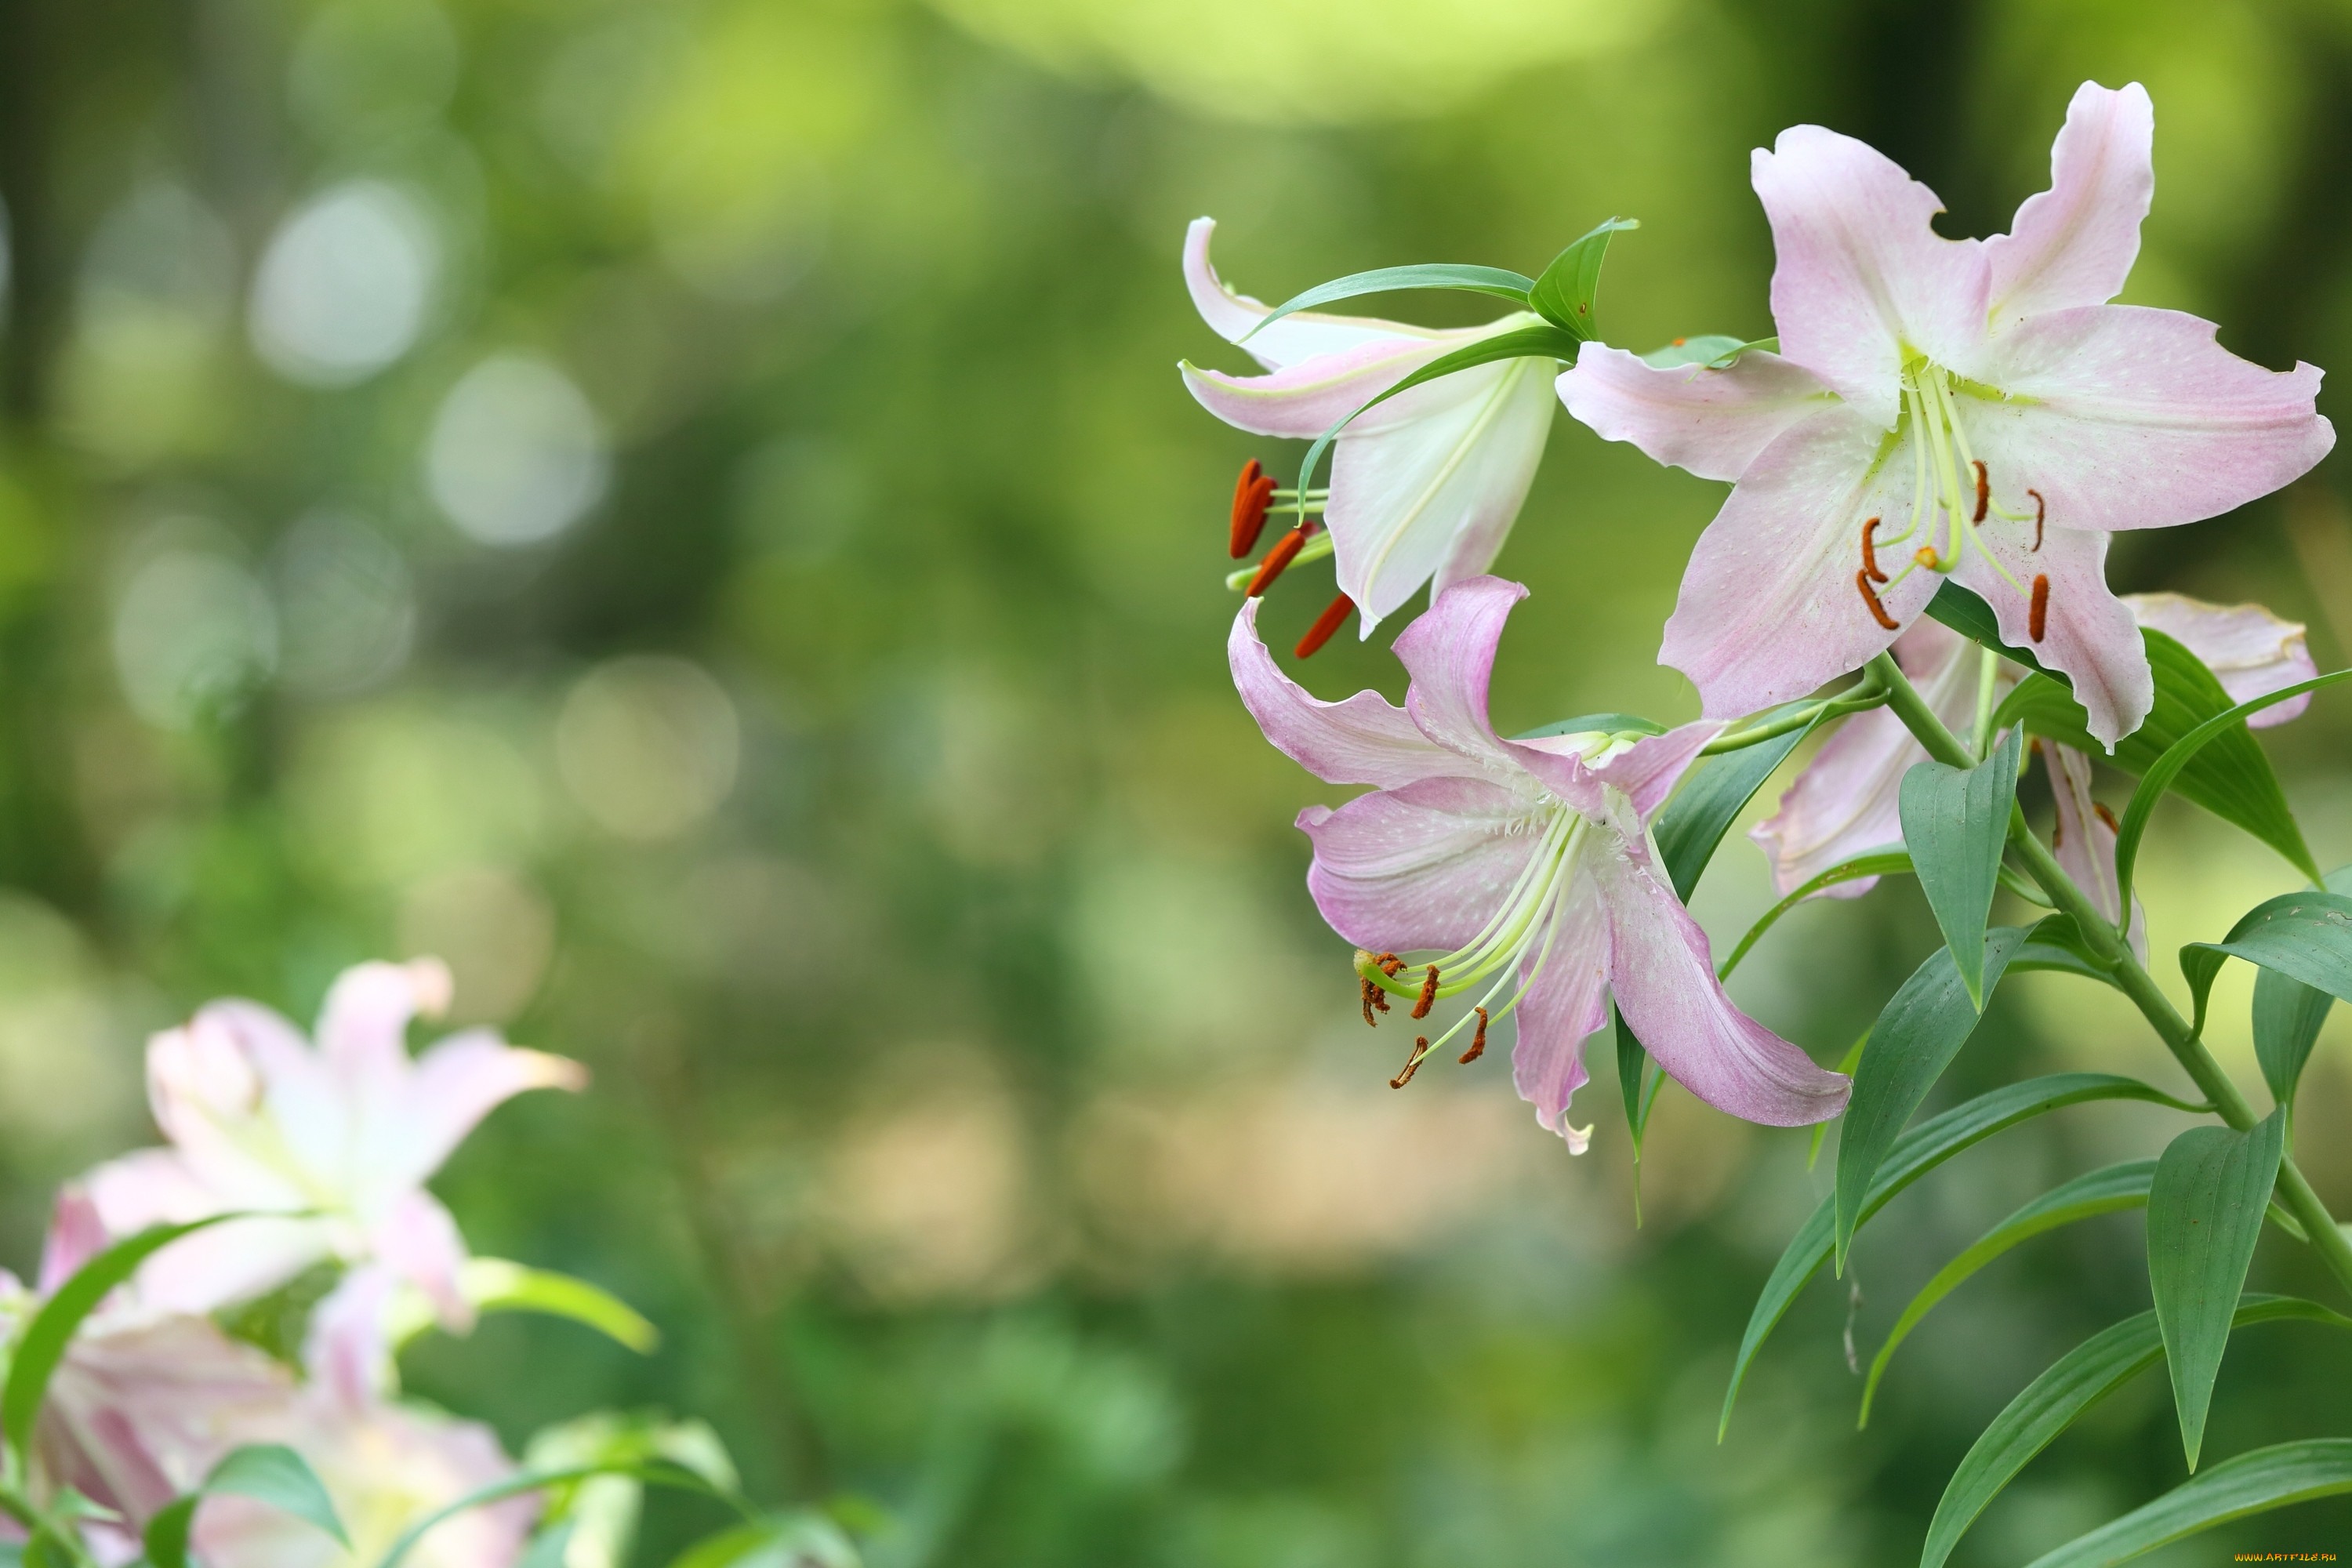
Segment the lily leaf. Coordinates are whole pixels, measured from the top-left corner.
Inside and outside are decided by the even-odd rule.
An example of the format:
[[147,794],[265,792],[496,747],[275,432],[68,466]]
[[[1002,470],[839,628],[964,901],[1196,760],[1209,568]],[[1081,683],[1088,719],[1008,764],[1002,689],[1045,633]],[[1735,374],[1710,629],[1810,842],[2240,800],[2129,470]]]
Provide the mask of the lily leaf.
[[2210,1126],[2190,1129],[2174,1139],[2158,1161],[2148,1200],[2147,1254],[2155,1310],[2167,1350],[2188,1467],[2196,1469],[2214,1383],[2231,1327],[2232,1318],[2280,1166],[2284,1138],[2284,1110],[2277,1110],[2248,1131]]
[[2115,986],[2118,984],[2105,959],[2087,943],[2073,917],[2063,913],[2044,917],[2027,931],[2026,939],[2009,962],[2011,972],[2058,971]]
[[624,1476],[652,1485],[697,1493],[724,1502],[750,1522],[757,1522],[755,1514],[739,1496],[684,1465],[664,1459],[644,1460],[625,1459],[540,1471],[525,1471],[483,1486],[447,1503],[408,1526],[379,1561],[375,1568],[396,1568],[426,1533],[445,1521],[466,1510],[517,1496],[601,1476]]
[[[481,1312],[520,1310],[568,1319],[597,1331],[639,1354],[649,1353],[659,1345],[659,1330],[628,1305],[594,1284],[560,1272],[532,1268],[501,1258],[477,1257],[465,1263],[458,1277],[459,1292]],[[420,1293],[397,1299],[386,1324],[386,1334],[397,1350],[436,1324],[432,1305]]]
[[1582,341],[1597,341],[1599,337],[1595,310],[1598,282],[1610,241],[1617,232],[1639,227],[1638,220],[1611,217],[1563,249],[1527,293],[1529,305],[1549,321]]
[[1465,264],[1419,264],[1374,269],[1347,276],[1312,288],[1280,304],[1238,342],[1243,344],[1266,326],[1292,313],[1332,302],[1374,293],[1423,289],[1464,290],[1505,299],[1525,307],[1536,281],[1508,269]]
[[[1704,759],[1686,773],[1683,784],[1654,823],[1654,838],[1678,899],[1686,902],[1732,821],[1763,784],[1821,721],[1827,710],[1822,708],[1809,723],[1748,747]],[[1765,716],[1765,721],[1806,704],[1793,704]]]
[[2352,894],[2314,890],[2284,894],[2264,901],[2242,917],[2221,943],[2189,943],[2180,950],[2179,963],[2193,994],[2193,1027],[2201,1035],[2211,986],[2223,963],[2232,955],[2283,973],[2338,998],[2352,998]]
[[[2252,1030],[2257,1058],[2276,1102],[2291,1106],[2299,1079],[2334,1000],[2328,992],[2267,967],[2257,977],[2252,1013]],[[2330,873],[2323,884],[2332,892],[2352,893],[2352,866]]]
[[[2012,647],[2001,639],[1998,622],[1990,607],[1979,595],[1948,578],[1927,605],[1927,615],[1981,646],[1990,647],[2029,669],[2047,673],[2030,649]],[[2072,694],[2063,677],[2053,676],[2064,688]]]
[[[1886,1004],[1871,1031],[1853,1078],[1836,1163],[1836,1271],[1842,1276],[1854,1230],[1880,1166],[1905,1125],[1980,1022],[1981,1007],[1967,992],[1949,947],[1933,952]],[[2025,933],[2004,926],[1988,932],[1983,942],[1982,992],[1989,996]]]
[[[2098,1073],[2068,1073],[2046,1076],[1991,1090],[1906,1131],[1888,1152],[1862,1205],[1856,1229],[1895,1195],[1940,1163],[2005,1128],[2064,1106],[2097,1100],[2137,1100],[2197,1112],[2210,1109],[2184,1102],[2131,1078]],[[1727,1430],[1738,1389],[1757,1352],[1814,1271],[1831,1257],[1834,1244],[1834,1199],[1826,1196],[1802,1225],[1775,1267],[1750,1317],[1738,1351],[1719,1426],[1718,1441]]]
[[187,1546],[197,1506],[207,1496],[235,1495],[251,1498],[310,1524],[349,1549],[351,1543],[327,1490],[302,1456],[282,1444],[244,1445],[223,1456],[194,1490],[173,1500],[150,1519],[142,1542],[152,1568],[188,1568]]
[[1900,813],[1906,849],[1944,936],[1970,1004],[1980,1012],[1985,999],[1986,929],[2009,829],[2023,742],[2022,730],[2012,728],[1990,756],[1975,767],[1964,770],[1931,761],[1918,763],[1904,774],[1900,788]]
[[738,1526],[700,1542],[672,1561],[669,1568],[859,1568],[859,1556],[850,1541],[833,1521],[818,1514],[803,1512],[763,1520]]
[[[2016,1474],[2086,1409],[2164,1358],[2161,1333],[2154,1311],[2147,1311],[2107,1328],[2065,1354],[2022,1390],[1981,1434],[1956,1470],[1935,1512],[1922,1554],[1920,1568],[1941,1568],[1968,1528]],[[2250,1294],[2237,1306],[2231,1321],[2236,1328],[2286,1319],[2316,1321],[2352,1330],[2352,1321],[2317,1304],[2294,1298]],[[2215,1466],[2193,1486],[2210,1483],[2237,1460]],[[2105,1563],[2126,1560],[2104,1555],[2084,1561]]]
[[2226,1521],[2303,1501],[2352,1491],[2352,1438],[2324,1438],[2281,1444],[2233,1458],[2137,1510],[2036,1560],[2029,1568],[2108,1568]]
[[1867,1375],[1856,1426],[1866,1426],[1875,1393],[1896,1349],[1931,1310],[1975,1272],[2032,1237],[2098,1215],[2145,1205],[2157,1163],[2153,1158],[2115,1164],[2076,1178],[2027,1203],[1987,1232],[1944,1268],[1910,1300],[1878,1352]]

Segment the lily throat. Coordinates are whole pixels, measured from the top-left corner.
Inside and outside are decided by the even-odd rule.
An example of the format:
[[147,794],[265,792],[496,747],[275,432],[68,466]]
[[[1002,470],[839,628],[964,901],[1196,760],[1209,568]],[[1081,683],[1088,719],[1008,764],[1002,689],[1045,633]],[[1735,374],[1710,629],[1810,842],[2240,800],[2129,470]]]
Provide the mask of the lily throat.
[[[1893,440],[1894,453],[1908,447],[1913,468],[1912,507],[1899,532],[1880,514],[1861,519],[1855,588],[1871,616],[1886,631],[1901,628],[1881,597],[1918,569],[1948,576],[1963,565],[1972,546],[1997,575],[2028,603],[2031,640],[2039,643],[2044,637],[2050,586],[2047,574],[2033,574],[2029,585],[1987,542],[1993,530],[2014,530],[2019,542],[2032,530],[2025,554],[2038,553],[2043,544],[2047,508],[2040,490],[2030,486],[2011,494],[2031,510],[2001,504],[1990,468],[1971,448],[1958,402],[1962,398],[2000,398],[2000,395],[1964,379],[1923,357],[1907,362],[1902,374],[1902,406]],[[1908,559],[1891,575],[1881,563],[1881,552],[1906,550]]]

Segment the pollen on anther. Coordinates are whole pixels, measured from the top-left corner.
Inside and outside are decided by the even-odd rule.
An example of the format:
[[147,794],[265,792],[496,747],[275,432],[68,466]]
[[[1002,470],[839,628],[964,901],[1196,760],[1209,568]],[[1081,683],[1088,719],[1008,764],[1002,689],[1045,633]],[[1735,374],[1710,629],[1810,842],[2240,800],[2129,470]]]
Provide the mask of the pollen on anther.
[[1433,964],[1427,967],[1427,973],[1420,995],[1411,1015],[1416,1020],[1426,1016],[1433,1005],[1439,984],[1439,967]]
[[2043,499],[2038,489],[2029,489],[2026,493],[2032,498],[2036,504],[2034,542],[2031,549],[2036,552],[2042,548],[2046,514],[2046,506]]
[[1872,581],[1884,584],[1889,580],[1886,574],[1880,569],[1875,560],[1874,537],[1875,529],[1882,521],[1880,517],[1873,516],[1865,521],[1862,527],[1861,544],[1862,559],[1864,572]]
[[1373,961],[1387,977],[1393,978],[1405,966],[1403,961],[1394,953],[1383,952]]
[[1384,1005],[1384,1000],[1381,996],[1381,988],[1368,977],[1360,978],[1361,1011],[1368,1026],[1377,1026],[1376,1005]]
[[1900,624],[1890,616],[1872,586],[1868,568],[1857,570],[1855,577],[1856,585],[1872,616],[1885,630],[1900,630]]
[[1390,1080],[1390,1088],[1402,1089],[1412,1079],[1427,1051],[1429,1043],[1426,1037],[1416,1037],[1413,1053],[1400,1073]]
[[2029,612],[2029,633],[2032,642],[2040,643],[2044,637],[2050,593],[2050,583],[2047,574],[2040,574],[2034,578],[2032,587]]
[[1478,1020],[1470,1047],[1458,1059],[1458,1064],[1466,1065],[1478,1059],[1482,1055],[1486,1047],[1486,1031],[1489,1020],[1486,1009],[1482,1006],[1475,1008]]
[[1280,575],[1303,547],[1314,525],[1308,522],[1288,531],[1265,555],[1249,584],[1246,592],[1249,597],[1261,596],[1275,579]]
[[1985,520],[1990,503],[1989,476],[1986,464],[1980,459],[1972,460],[1976,479],[1976,503],[1971,522],[1980,523]]
[[1276,486],[1272,477],[1265,474],[1257,459],[1252,458],[1244,465],[1238,479],[1233,504],[1229,545],[1232,559],[1244,558],[1255,546],[1263,530]]

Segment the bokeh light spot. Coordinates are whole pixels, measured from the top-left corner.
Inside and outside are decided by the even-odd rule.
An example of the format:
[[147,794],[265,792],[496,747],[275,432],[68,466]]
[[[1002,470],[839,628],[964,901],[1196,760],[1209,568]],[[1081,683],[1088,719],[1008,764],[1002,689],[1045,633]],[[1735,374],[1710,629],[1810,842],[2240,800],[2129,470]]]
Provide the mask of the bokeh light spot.
[[442,404],[430,434],[425,460],[427,484],[435,500],[459,530],[484,544],[510,547],[539,542],[563,531],[603,498],[609,479],[609,462],[594,413],[572,380],[545,360],[501,353],[484,360],[454,386]]
[[741,742],[734,707],[716,680],[690,662],[669,657],[630,656],[597,668],[581,679],[564,703],[556,730],[557,758],[564,783],[589,816],[605,829],[626,838],[655,839],[674,836],[710,815],[733,790]]
[[439,268],[439,249],[432,224],[414,201],[389,184],[365,179],[340,184],[316,196],[287,218],[271,240],[254,278],[248,326],[254,346],[265,362],[289,380],[318,386],[344,385],[364,379],[392,363],[414,345],[424,328]]

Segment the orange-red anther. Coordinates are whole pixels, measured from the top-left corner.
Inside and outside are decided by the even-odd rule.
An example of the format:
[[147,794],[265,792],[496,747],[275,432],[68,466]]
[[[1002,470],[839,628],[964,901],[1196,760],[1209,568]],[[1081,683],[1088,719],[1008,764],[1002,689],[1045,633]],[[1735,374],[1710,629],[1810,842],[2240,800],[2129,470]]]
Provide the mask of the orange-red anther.
[[1872,588],[1869,572],[1866,568],[1856,572],[1855,581],[1857,587],[1871,613],[1881,626],[1889,630],[1900,630],[1900,625],[1889,616],[1875,592]]
[[1485,1050],[1488,1018],[1487,1011],[1483,1007],[1477,1007],[1473,1010],[1477,1014],[1478,1021],[1470,1047],[1458,1059],[1459,1064],[1466,1065],[1479,1058]]
[[1375,1012],[1376,998],[1381,988],[1369,978],[1360,978],[1361,1008],[1364,1020],[1369,1026],[1377,1026]]
[[2029,618],[2029,632],[2031,640],[2036,643],[2042,641],[2045,634],[2047,611],[2050,595],[2050,584],[2048,575],[2044,574],[2035,576],[2032,588]]
[[1405,966],[1403,961],[1392,952],[1383,952],[1374,960],[1375,965],[1382,970],[1382,973],[1392,979]]
[[1295,656],[1300,658],[1308,658],[1320,649],[1343,625],[1354,607],[1352,600],[1343,593],[1327,608],[1296,646]]
[[1427,973],[1420,995],[1411,1015],[1416,1020],[1426,1016],[1433,1005],[1439,984],[1439,967],[1433,964],[1427,967]]
[[1875,529],[1882,520],[1875,515],[1865,521],[1862,528],[1861,547],[1864,570],[1870,580],[1879,583],[1887,583],[1888,577],[1878,566],[1875,559],[1874,536]]
[[1988,470],[1985,463],[1979,459],[1971,461],[1975,471],[1977,496],[1972,522],[1981,523],[1987,515],[1990,500]]
[[1418,1037],[1415,1041],[1414,1051],[1399,1075],[1390,1080],[1390,1088],[1402,1089],[1412,1079],[1427,1050],[1429,1042],[1425,1037]]
[[2032,550],[2038,552],[2042,544],[2046,509],[2044,500],[2038,489],[2029,489],[2026,493],[2035,500],[2036,506],[2035,522],[2036,531]]
[[1272,477],[1265,474],[1258,461],[1253,458],[1243,467],[1234,497],[1229,545],[1232,559],[1245,558],[1262,533],[1276,485]]
[[1301,525],[1287,531],[1266,554],[1247,586],[1247,596],[1261,596],[1275,579],[1279,576],[1303,547],[1314,525],[1310,523]]

